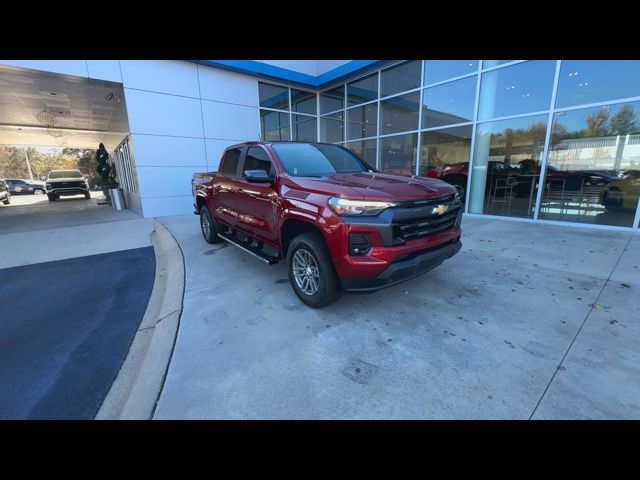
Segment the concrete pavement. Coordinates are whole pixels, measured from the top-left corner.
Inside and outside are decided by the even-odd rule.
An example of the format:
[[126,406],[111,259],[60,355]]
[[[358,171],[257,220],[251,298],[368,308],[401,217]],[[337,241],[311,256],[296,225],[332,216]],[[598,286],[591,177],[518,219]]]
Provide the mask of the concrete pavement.
[[464,218],[463,251],[433,271],[404,284],[367,296],[344,295],[338,302],[322,310],[310,310],[299,301],[289,286],[284,263],[268,267],[233,246],[206,244],[201,237],[196,215],[161,218],[180,244],[187,262],[184,307],[175,350],[154,418],[480,418],[517,419],[540,418],[640,418],[640,385],[638,293],[640,289],[640,238],[629,233],[537,225],[482,218]]

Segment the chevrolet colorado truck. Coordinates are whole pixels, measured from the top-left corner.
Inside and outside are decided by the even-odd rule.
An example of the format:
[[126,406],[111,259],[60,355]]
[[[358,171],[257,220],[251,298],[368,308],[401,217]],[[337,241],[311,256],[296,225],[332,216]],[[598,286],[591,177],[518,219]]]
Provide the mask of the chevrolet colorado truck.
[[199,215],[202,234],[208,243],[228,242],[243,249],[270,265],[287,258],[288,276],[293,289],[304,303],[316,309],[335,301],[342,290],[353,292],[371,292],[400,283],[434,268],[460,251],[462,204],[455,188],[441,180],[409,177],[380,173],[345,148],[333,144],[290,142],[247,142],[226,148],[217,171],[194,174],[192,180],[195,213]]

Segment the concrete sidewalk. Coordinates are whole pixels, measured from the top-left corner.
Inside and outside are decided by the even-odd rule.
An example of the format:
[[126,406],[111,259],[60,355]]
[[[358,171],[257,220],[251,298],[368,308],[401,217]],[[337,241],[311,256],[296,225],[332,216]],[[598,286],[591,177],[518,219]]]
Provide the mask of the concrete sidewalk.
[[463,251],[430,273],[401,285],[367,296],[344,295],[338,302],[320,311],[305,307],[291,291],[284,263],[269,267],[232,247],[205,244],[195,215],[161,218],[178,240],[185,256],[187,275],[182,319],[175,350],[154,418],[488,418],[511,419],[546,418],[640,418],[640,371],[639,344],[640,239],[638,234],[537,225],[482,218],[464,218]]

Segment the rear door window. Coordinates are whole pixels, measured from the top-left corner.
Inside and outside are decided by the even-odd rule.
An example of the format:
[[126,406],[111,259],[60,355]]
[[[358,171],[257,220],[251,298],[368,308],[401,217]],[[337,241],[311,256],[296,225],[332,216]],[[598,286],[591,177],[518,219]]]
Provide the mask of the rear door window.
[[237,177],[238,171],[239,162],[242,150],[241,148],[234,148],[226,152],[222,161],[222,168],[221,172],[226,176],[231,177]]

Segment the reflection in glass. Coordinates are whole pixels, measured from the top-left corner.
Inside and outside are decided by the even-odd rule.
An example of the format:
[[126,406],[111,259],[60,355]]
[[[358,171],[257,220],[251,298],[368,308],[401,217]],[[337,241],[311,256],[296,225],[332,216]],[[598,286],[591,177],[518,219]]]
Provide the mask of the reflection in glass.
[[626,98],[640,95],[640,61],[634,60],[562,60],[556,103],[557,108]]
[[423,101],[422,128],[429,128],[446,125],[473,121],[477,77],[471,77],[447,83],[425,89],[423,93]]
[[470,213],[479,213],[529,218],[533,217],[536,198],[536,187],[539,179],[541,159],[543,152],[548,118],[547,114],[478,124],[476,133],[469,207]]
[[323,114],[335,111],[344,108],[345,85],[343,84],[339,86],[327,91],[320,94],[320,113]]
[[387,137],[380,138],[381,171],[399,175],[410,176],[415,173],[417,146],[417,134],[406,134]]
[[344,145],[369,165],[374,168],[376,167],[376,142],[375,138],[370,140],[358,141],[352,142],[348,142]]
[[403,63],[389,69],[381,71],[381,97],[384,97],[420,87],[422,62],[418,60]]
[[375,136],[377,132],[377,102],[359,107],[351,108],[346,111],[347,119],[347,139],[365,138],[368,137]]
[[473,126],[469,125],[422,132],[421,142],[419,175],[443,180],[455,186],[463,197],[467,187],[467,182],[472,130]]
[[419,112],[419,92],[415,92],[410,94],[394,97],[381,102],[381,134],[390,134],[394,133],[414,130],[418,130]]
[[288,88],[270,84],[259,82],[259,99],[261,107],[271,108],[275,109],[288,110],[289,106],[289,95]]
[[302,113],[306,113],[312,115],[316,115],[317,109],[316,94],[312,92],[304,91],[291,88],[291,95],[292,111]]
[[543,60],[541,61],[528,61],[511,66],[487,72],[482,74],[479,107],[479,120],[532,112],[549,110],[556,62],[552,60]]
[[262,141],[286,141],[290,140],[289,125],[289,113],[276,112],[265,110],[260,110]]
[[294,115],[292,117],[293,124],[292,126],[293,140],[298,141],[315,142],[317,135],[317,127],[316,118],[303,115]]
[[320,141],[330,143],[342,142],[344,139],[344,112],[338,112],[320,118]]
[[554,118],[545,182],[540,207],[539,218],[576,222],[632,227],[640,191],[640,102],[634,102],[555,113]]
[[478,60],[425,60],[425,86],[452,78],[472,73],[477,72],[478,68]]
[[350,106],[374,100],[378,98],[378,75],[376,72],[375,74],[368,76],[354,82],[347,84],[347,93],[348,105]]
[[515,60],[483,60],[483,67],[484,69],[497,66],[506,63],[512,62]]

